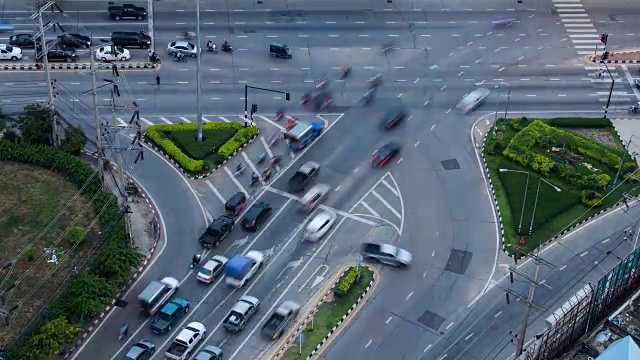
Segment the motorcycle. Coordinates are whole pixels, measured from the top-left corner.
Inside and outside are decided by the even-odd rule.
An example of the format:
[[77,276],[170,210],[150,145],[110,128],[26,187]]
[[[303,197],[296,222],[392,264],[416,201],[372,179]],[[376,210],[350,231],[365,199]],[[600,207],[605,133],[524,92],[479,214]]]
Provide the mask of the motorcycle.
[[285,124],[284,128],[288,131],[297,125],[297,122],[295,118],[289,118]]
[[196,254],[192,260],[192,262],[190,266],[191,269],[193,269],[195,268],[200,264],[201,256],[200,254]]
[[281,132],[277,131],[270,136],[267,142],[269,148],[273,147],[278,141],[280,137],[280,133]]
[[640,107],[638,105],[634,105],[632,106],[628,109],[629,114],[630,113],[635,114],[639,112],[640,111]]
[[282,157],[278,155],[274,155],[270,160],[267,166],[267,169],[270,169],[274,167],[280,162],[281,158]]
[[349,74],[350,76],[351,70],[351,66],[348,66],[343,68],[342,73],[340,77],[340,79],[345,79]]
[[195,37],[195,33],[193,32],[187,31],[183,33],[182,36],[185,40],[191,40]]
[[261,164],[265,160],[266,156],[266,153],[264,152],[260,152],[256,157],[256,162],[257,164]]
[[300,101],[300,104],[303,105],[307,104],[309,101],[311,97],[311,93],[305,93],[302,97]]
[[240,164],[238,164],[236,168],[234,173],[234,177],[238,177],[242,175],[244,173],[245,167],[244,165]]
[[207,52],[218,53],[218,49],[216,45],[214,44],[207,44],[207,48],[206,46]]
[[160,64],[161,62],[161,61],[158,55],[154,52],[149,56],[149,61],[154,64]]
[[231,45],[223,45],[221,48],[223,52],[232,53],[233,51],[233,49]]
[[121,340],[127,335],[128,331],[128,324],[124,324],[120,327],[119,332],[118,338],[119,342]]
[[275,121],[279,121],[280,120],[284,117],[285,113],[286,112],[282,109],[277,112],[275,117]]
[[256,185],[259,182],[260,178],[256,173],[253,173],[252,176],[250,184],[250,187],[252,187]]
[[181,63],[182,62],[186,63],[187,61],[186,57],[180,53],[175,53],[173,56],[173,61]]

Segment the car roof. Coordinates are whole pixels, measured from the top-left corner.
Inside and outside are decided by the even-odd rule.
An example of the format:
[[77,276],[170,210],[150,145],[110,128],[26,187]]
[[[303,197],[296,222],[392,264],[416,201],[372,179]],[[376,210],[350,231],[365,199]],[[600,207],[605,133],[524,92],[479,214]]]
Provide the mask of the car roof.
[[251,296],[245,295],[246,296],[242,296],[232,309],[232,311],[235,311],[241,313],[245,313],[248,309],[251,306],[255,306],[260,301],[256,298]]
[[195,46],[191,43],[186,41],[176,41],[174,44],[174,46],[190,46],[188,45]]
[[251,207],[247,212],[244,217],[245,219],[249,218],[252,219],[253,217],[257,217],[261,212],[269,206],[269,204],[265,202],[258,202],[251,206]]
[[177,310],[178,308],[178,307],[175,303],[169,302],[162,307],[160,311],[167,314],[171,314]]
[[317,230],[327,221],[331,219],[333,217],[330,213],[326,211],[322,211],[314,217],[307,227],[308,229]]
[[204,264],[203,268],[210,270],[213,270],[215,267],[220,265],[220,263],[214,260],[209,260]]
[[313,169],[316,169],[320,167],[321,166],[317,163],[312,161],[308,161],[299,168],[300,173],[301,172],[305,172],[306,173]]

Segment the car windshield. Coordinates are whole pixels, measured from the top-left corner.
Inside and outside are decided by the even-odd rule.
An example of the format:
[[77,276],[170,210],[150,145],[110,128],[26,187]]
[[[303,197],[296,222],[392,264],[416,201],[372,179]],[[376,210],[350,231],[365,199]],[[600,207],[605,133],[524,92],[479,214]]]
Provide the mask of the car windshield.
[[190,43],[188,43],[187,45],[186,43],[186,46],[189,50],[193,50],[195,47],[196,46]]
[[201,268],[199,271],[200,273],[204,275],[209,276],[213,273],[212,272],[211,270],[205,268]]

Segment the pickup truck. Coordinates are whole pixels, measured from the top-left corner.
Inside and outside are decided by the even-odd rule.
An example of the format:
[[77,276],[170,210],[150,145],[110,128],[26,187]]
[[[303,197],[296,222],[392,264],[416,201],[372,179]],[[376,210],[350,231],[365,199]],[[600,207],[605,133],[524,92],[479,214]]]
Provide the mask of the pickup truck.
[[365,260],[374,260],[378,262],[396,267],[404,267],[410,265],[413,256],[407,251],[394,246],[393,245],[385,244],[363,243],[361,247],[361,254]]
[[244,285],[246,281],[253,277],[264,261],[264,254],[258,251],[252,250],[245,255],[235,255],[225,264],[225,283],[236,288],[240,288]]
[[316,177],[318,173],[320,168],[320,164],[310,161],[301,166],[288,181],[288,187],[290,192],[294,193],[298,193],[304,191],[305,187]]
[[190,303],[186,300],[182,298],[174,298],[163,306],[152,320],[150,325],[151,331],[157,334],[163,334],[171,331],[174,324],[185,314],[189,311]]
[[260,304],[259,300],[257,298],[246,295],[241,297],[239,301],[234,306],[225,318],[223,322],[223,327],[230,332],[238,332],[245,328],[246,325],[250,318],[259,310]]
[[299,151],[303,149],[311,143],[315,139],[320,136],[323,130],[323,124],[319,122],[303,122],[299,122],[293,127],[285,134],[285,138],[291,151]]
[[297,303],[290,301],[285,301],[277,308],[264,325],[261,332],[264,337],[271,340],[276,340],[281,334],[297,316],[300,307]]
[[118,21],[122,19],[128,19],[145,20],[147,17],[147,8],[137,6],[132,4],[112,5],[114,3],[109,2],[108,12],[110,17],[115,20]]
[[206,330],[205,326],[198,322],[191,322],[182,330],[180,332],[172,344],[167,349],[165,353],[166,358],[177,360],[183,360],[189,357],[201,341],[205,338]]
[[217,247],[221,242],[231,231],[235,225],[235,220],[233,216],[229,215],[222,215],[211,222],[208,226],[204,233],[200,236],[198,241],[202,246],[206,248],[210,248],[213,246]]

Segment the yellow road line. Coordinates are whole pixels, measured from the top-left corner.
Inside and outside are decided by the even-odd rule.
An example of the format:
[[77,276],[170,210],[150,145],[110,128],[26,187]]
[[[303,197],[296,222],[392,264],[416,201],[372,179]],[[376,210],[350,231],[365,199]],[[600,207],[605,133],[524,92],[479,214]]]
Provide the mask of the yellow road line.
[[[281,337],[280,341],[275,348],[271,353],[267,359],[274,359],[276,354],[284,345],[291,336],[298,328],[302,324],[307,322],[307,318],[310,313],[316,309],[322,298],[329,290],[332,285],[336,283],[339,278],[347,269],[354,265],[348,265],[342,267],[331,279],[325,286],[322,291],[317,294],[312,301],[312,306],[307,309],[307,310],[297,323],[289,330],[286,336]],[[302,332],[305,329],[301,329]]]
[[337,330],[314,356],[313,359],[318,359],[333,342],[344,330],[349,324],[353,320],[364,305],[375,291],[380,281],[380,274],[373,266],[365,265],[375,273],[375,278],[373,286],[358,306],[340,326]]

